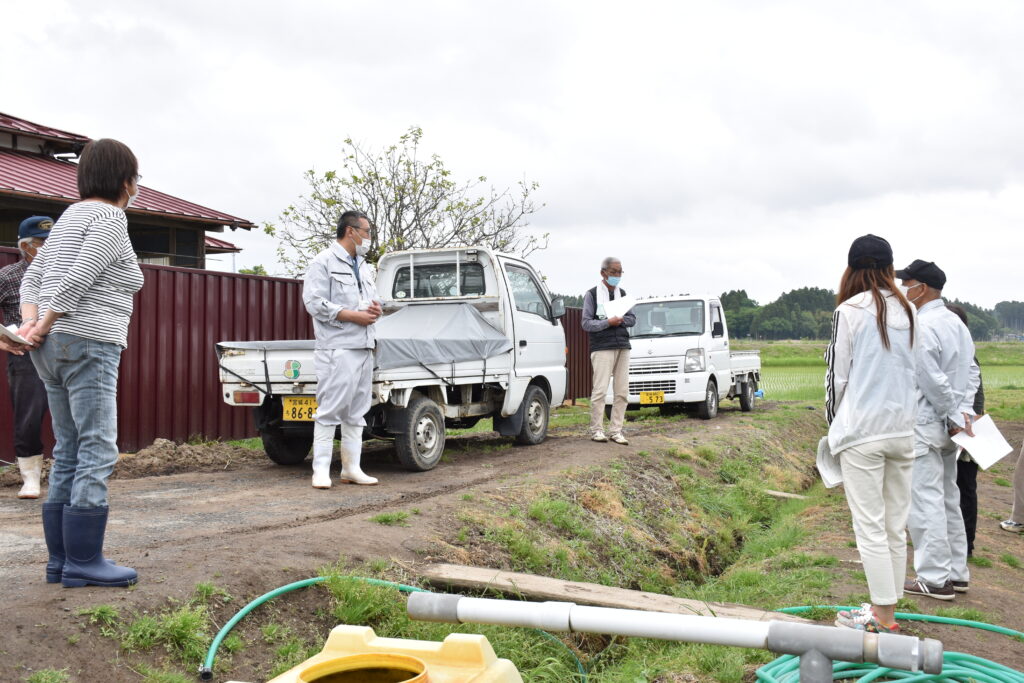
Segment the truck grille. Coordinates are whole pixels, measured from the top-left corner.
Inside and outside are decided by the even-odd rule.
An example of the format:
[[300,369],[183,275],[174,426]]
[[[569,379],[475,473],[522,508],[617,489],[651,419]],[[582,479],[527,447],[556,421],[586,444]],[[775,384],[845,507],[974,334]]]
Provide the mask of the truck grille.
[[629,382],[629,394],[637,394],[642,391],[663,391],[667,393],[674,393],[676,390],[676,382],[673,380],[659,380],[655,381],[633,381]]
[[678,373],[678,361],[655,361],[653,362],[646,362],[630,364],[629,371],[630,375],[644,375],[655,374]]

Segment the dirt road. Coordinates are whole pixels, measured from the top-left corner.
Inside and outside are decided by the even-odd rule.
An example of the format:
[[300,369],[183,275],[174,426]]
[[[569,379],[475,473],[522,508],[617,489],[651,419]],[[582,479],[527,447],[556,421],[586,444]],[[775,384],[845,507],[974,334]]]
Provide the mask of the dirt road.
[[[541,445],[524,449],[492,435],[452,438],[443,463],[430,473],[410,473],[391,463],[388,444],[368,443],[365,470],[382,481],[377,487],[340,486],[324,492],[309,487],[310,467],[284,468],[253,452],[232,451],[221,466],[209,458],[196,465],[206,470],[116,479],[111,482],[111,517],[106,544],[107,555],[138,570],[141,582],[132,591],[92,588],[69,590],[42,582],[46,556],[39,519],[40,501],[18,501],[15,486],[0,486],[0,574],[5,588],[0,598],[3,638],[0,650],[0,681],[22,681],[31,670],[68,667],[73,681],[140,680],[136,677],[101,673],[120,656],[115,642],[84,628],[78,609],[109,603],[124,612],[152,610],[170,598],[184,600],[199,582],[213,582],[245,600],[285,583],[315,575],[319,568],[344,556],[355,561],[382,558],[414,563],[425,559],[432,540],[445,533],[444,525],[464,495],[501,495],[509,489],[550,485],[568,468],[604,464],[621,455],[664,447],[666,438],[699,441],[740,429],[739,411],[725,410],[716,421],[642,422],[630,424],[630,447],[594,444],[584,438],[581,427],[561,428]],[[1022,602],[1010,587],[1021,570],[1004,568],[996,579],[997,568],[978,571],[983,581],[991,573],[992,588],[1006,584],[1004,591],[972,591],[968,605],[999,614],[1008,602]],[[126,462],[123,469],[130,476],[175,469],[173,454]],[[990,515],[979,523],[979,542],[1014,550],[1011,536],[994,530]],[[855,550],[845,546],[851,536],[845,519],[837,522],[837,535],[826,544],[845,561],[855,562]],[[409,512],[408,526],[384,526],[369,519],[384,510]],[[1008,489],[984,483],[984,492],[1001,510],[1008,500]],[[181,447],[187,461],[205,447]],[[1018,443],[1024,429],[1014,427],[1014,443]],[[1007,644],[993,637],[993,651]],[[1007,626],[1022,628],[1019,617]]]

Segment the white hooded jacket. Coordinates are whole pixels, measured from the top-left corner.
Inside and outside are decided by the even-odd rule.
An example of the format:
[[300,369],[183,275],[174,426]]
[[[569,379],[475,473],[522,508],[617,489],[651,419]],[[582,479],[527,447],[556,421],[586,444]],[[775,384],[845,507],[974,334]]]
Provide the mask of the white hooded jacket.
[[911,318],[915,320],[915,342],[917,335],[916,314],[911,306],[911,316],[907,314],[894,294],[887,290],[880,290],[886,301],[886,322],[890,348],[885,348],[878,330],[876,307],[870,291],[858,294],[839,305],[834,313],[832,339],[826,350],[826,417],[830,425],[828,439],[832,453],[837,454],[852,446],[883,439],[913,436],[917,404],[916,366],[917,358],[911,343]]

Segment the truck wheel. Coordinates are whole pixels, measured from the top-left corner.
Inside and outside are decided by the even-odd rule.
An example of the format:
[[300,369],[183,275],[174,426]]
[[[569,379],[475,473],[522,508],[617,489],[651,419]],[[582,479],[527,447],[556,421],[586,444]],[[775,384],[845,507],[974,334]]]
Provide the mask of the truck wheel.
[[549,422],[550,408],[548,399],[542,388],[536,385],[530,385],[526,390],[523,401],[524,413],[522,428],[516,438],[516,442],[525,445],[537,445],[545,440]]
[[312,430],[287,430],[279,428],[264,428],[260,433],[266,454],[274,462],[280,465],[293,466],[302,464],[307,457],[312,446],[313,438]]
[[611,418],[612,410],[613,406],[610,404],[606,403],[604,409],[605,419],[610,420]]
[[395,435],[395,445],[397,458],[402,466],[413,471],[427,471],[433,469],[441,459],[444,450],[445,438],[445,424],[443,415],[437,404],[428,397],[418,396],[410,401],[406,409],[407,421],[401,432]]
[[755,391],[753,378],[748,376],[747,380],[741,383],[741,393],[739,399],[741,411],[746,412],[753,411],[755,398],[754,393]]
[[700,418],[706,420],[714,418],[718,412],[719,396],[718,398],[717,386],[713,380],[709,380],[706,391],[704,400],[699,404],[698,413]]

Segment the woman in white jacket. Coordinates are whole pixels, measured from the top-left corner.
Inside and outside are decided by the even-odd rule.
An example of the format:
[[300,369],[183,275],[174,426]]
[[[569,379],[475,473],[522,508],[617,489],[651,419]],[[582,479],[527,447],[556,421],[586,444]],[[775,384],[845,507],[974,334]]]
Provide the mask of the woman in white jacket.
[[855,239],[848,256],[848,267],[842,276],[833,319],[832,338],[826,352],[826,415],[829,425],[828,441],[833,454],[839,458],[858,547],[872,600],[859,609],[839,612],[835,624],[875,632],[898,632],[894,606],[902,595],[906,568],[905,528],[909,511],[914,451],[913,438],[916,406],[915,359],[913,348],[916,312],[895,284],[892,251],[887,241],[872,234]]

